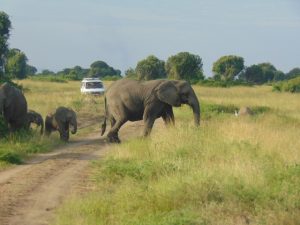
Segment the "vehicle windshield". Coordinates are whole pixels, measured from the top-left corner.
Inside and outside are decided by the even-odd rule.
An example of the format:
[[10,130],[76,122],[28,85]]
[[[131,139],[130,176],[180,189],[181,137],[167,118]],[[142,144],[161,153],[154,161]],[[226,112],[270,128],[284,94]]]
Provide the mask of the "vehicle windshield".
[[92,89],[99,88],[103,88],[103,84],[100,82],[87,82],[86,85],[86,89]]

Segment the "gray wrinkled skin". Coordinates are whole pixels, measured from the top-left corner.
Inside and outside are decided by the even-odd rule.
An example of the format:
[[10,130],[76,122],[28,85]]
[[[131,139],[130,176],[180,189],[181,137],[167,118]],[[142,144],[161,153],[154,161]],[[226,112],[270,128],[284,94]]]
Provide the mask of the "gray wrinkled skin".
[[54,113],[50,114],[47,115],[45,119],[45,133],[48,137],[53,131],[58,131],[60,134],[60,139],[64,141],[68,141],[69,139],[69,127],[72,126],[73,128],[71,131],[72,134],[75,134],[77,131],[77,118],[76,114],[72,109],[64,107],[58,107]]
[[187,104],[192,108],[194,116],[194,121],[196,126],[200,126],[200,107],[199,102],[195,93],[191,86],[186,81],[172,80],[160,80],[144,81],[144,82],[127,79],[123,79],[115,82],[110,86],[105,95],[105,109],[106,113],[104,122],[102,125],[102,130],[101,134],[103,135],[106,129],[106,120],[108,119],[111,124],[111,128],[106,136],[110,142],[120,142],[118,135],[118,131],[123,124],[128,121],[134,121],[143,120],[145,125],[144,132],[144,136],[148,136],[151,132],[155,120],[161,116],[166,124],[174,124],[175,123],[173,111],[173,107],[179,107],[183,104]]

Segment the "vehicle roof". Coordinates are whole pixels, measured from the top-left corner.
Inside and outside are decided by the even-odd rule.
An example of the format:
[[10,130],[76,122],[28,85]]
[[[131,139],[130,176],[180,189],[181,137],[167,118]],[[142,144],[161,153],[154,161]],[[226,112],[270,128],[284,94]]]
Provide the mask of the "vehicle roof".
[[98,78],[85,78],[81,81],[84,82],[103,82]]

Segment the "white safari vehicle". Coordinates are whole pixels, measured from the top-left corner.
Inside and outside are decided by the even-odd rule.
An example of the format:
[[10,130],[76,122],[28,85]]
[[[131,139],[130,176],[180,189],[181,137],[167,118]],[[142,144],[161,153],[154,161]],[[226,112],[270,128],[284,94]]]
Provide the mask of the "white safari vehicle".
[[84,78],[81,83],[81,93],[89,94],[102,95],[104,94],[105,90],[103,83],[100,79],[96,78]]

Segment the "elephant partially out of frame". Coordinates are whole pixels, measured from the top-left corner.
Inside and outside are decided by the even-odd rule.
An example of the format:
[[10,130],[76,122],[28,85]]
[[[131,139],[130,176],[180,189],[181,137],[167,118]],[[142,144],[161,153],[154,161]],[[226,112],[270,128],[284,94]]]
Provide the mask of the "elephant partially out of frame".
[[28,110],[27,115],[27,127],[29,130],[31,123],[35,123],[38,127],[41,127],[40,132],[41,136],[43,133],[44,125],[44,121],[41,115],[38,113],[32,110]]
[[64,107],[58,107],[55,112],[46,116],[45,121],[45,133],[48,137],[50,135],[52,131],[58,131],[60,134],[60,139],[64,141],[68,141],[69,139],[69,127],[72,126],[73,128],[71,131],[72,134],[75,134],[77,131],[77,119],[76,114],[72,109]]
[[149,135],[153,126],[155,119],[161,117],[167,125],[169,123],[174,123],[174,116],[172,107],[179,107],[183,104],[187,104],[192,108],[194,116],[194,121],[196,126],[200,126],[200,105],[197,96],[189,83],[181,80],[166,80],[138,81],[127,79],[122,79],[113,83],[108,89],[105,95],[105,109],[106,113],[101,133],[102,136],[106,129],[106,120],[108,119],[111,124],[111,128],[106,136],[110,142],[120,142],[118,135],[118,131],[123,124],[128,121],[134,121],[143,120],[145,125],[144,132],[144,136]]
[[27,103],[26,99],[21,90],[20,90],[13,86],[8,83],[5,83],[0,86],[0,114],[2,114],[6,122],[8,123],[10,131],[15,131],[18,129],[22,128],[26,128],[27,108]]

